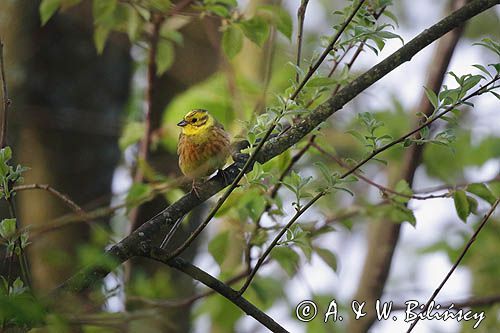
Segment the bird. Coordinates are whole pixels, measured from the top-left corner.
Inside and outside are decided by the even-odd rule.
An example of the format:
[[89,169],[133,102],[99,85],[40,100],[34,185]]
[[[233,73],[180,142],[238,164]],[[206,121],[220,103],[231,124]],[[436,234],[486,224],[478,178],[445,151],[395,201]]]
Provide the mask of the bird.
[[[200,197],[197,190],[196,181],[205,178],[218,170],[221,171],[232,150],[229,135],[224,128],[207,110],[201,109],[195,109],[188,112],[177,125],[181,128],[178,144],[177,151],[179,158],[179,166],[182,173],[188,178],[192,180],[192,190],[197,197]],[[160,248],[165,248],[180,225],[186,214],[176,221],[161,243]]]
[[179,158],[179,166],[181,171],[187,178],[192,180],[193,184],[192,188],[195,194],[199,197],[196,186],[196,181],[201,180],[209,176],[216,171],[222,169],[231,153],[231,147],[229,134],[219,122],[205,109],[195,109],[188,112],[177,125],[181,128],[178,144],[177,151]]

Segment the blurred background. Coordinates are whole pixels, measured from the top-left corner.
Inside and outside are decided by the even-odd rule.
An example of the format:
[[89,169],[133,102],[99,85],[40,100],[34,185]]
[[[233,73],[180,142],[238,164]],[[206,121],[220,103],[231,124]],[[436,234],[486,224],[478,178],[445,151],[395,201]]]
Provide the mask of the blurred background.
[[[11,102],[7,143],[12,147],[14,162],[31,168],[23,174],[25,184],[49,184],[83,208],[87,217],[71,210],[63,200],[43,190],[22,190],[16,194],[17,215],[22,227],[29,227],[31,245],[26,247],[34,290],[43,294],[53,289],[83,265],[94,263],[107,245],[115,243],[190,189],[169,185],[180,176],[176,152],[178,129],[175,125],[190,108],[208,108],[234,137],[244,137],[257,115],[276,103],[276,96],[286,92],[295,76],[299,0],[239,0],[232,17],[208,7],[213,3],[227,9],[233,1],[117,1],[111,9],[106,1],[57,1],[1,0],[0,5],[0,37],[3,41],[7,83]],[[337,192],[324,198],[301,218],[297,235],[307,237],[305,249],[294,242],[284,260],[277,255],[260,270],[254,286],[244,295],[291,332],[364,332],[371,326],[358,327],[347,319],[351,300],[359,291],[367,254],[378,251],[369,242],[376,221],[380,227],[409,220],[394,218],[382,207],[387,194],[361,180],[348,186],[355,196]],[[191,299],[207,289],[192,279],[151,261],[133,260],[107,278],[99,290],[60,305],[73,316],[58,315],[47,319],[49,331],[113,332],[266,332],[265,328],[219,295]],[[450,196],[426,200],[410,200],[407,204],[415,216],[414,226],[404,222],[381,299],[399,304],[414,299],[425,302],[449,270],[490,204],[478,197],[476,214],[461,223]],[[440,56],[436,42],[358,96],[322,126],[315,142],[328,152],[310,148],[292,168],[302,177],[320,178],[314,162],[321,162],[335,170],[343,170],[331,156],[356,159],[363,155],[363,147],[347,130],[360,130],[359,113],[370,112],[384,124],[383,132],[397,138],[412,128],[435,60]],[[439,125],[452,128],[457,138],[449,146],[427,145],[409,183],[415,194],[421,190],[438,196],[467,183],[499,183],[500,167],[499,100],[489,94],[473,100],[475,108],[464,108],[457,124]],[[246,268],[247,244],[254,231],[255,214],[260,215],[267,202],[258,200],[261,189],[250,184],[235,193],[202,236],[186,251],[185,258],[224,281]],[[437,298],[443,303],[479,296],[500,295],[499,223],[494,217]],[[478,72],[471,65],[500,62],[497,55],[473,44],[484,38],[499,39],[500,9],[496,6],[468,22],[450,53],[451,59],[446,68],[460,75]],[[451,6],[464,5],[459,1],[405,1],[388,5],[387,11],[397,18],[397,26],[390,15],[382,15],[379,22],[392,24],[405,43],[447,14]],[[293,21],[293,34],[270,26],[267,37],[259,45],[246,37],[233,58],[224,47],[223,35],[236,12],[252,18],[266,4]],[[302,68],[306,69],[342,20],[336,12],[352,2],[310,0],[305,13]],[[363,176],[391,188],[404,177],[405,149],[397,146],[381,155],[387,163],[371,163],[363,168]],[[332,298],[339,302],[345,321],[325,324],[321,316],[306,324],[295,319],[295,306],[305,299],[314,300],[323,314]],[[349,78],[356,77],[402,46],[398,38],[387,39],[377,55],[366,47],[349,69]],[[282,208],[282,215],[263,214],[258,220],[270,234],[292,217],[294,196],[285,189],[280,189],[276,205]],[[413,332],[469,332],[474,322],[421,321]],[[278,177],[294,155],[304,147],[307,140],[264,166],[265,171]],[[492,332],[500,327],[499,303],[482,308],[487,315],[476,332]],[[178,246],[211,205],[213,201],[192,212],[171,246]],[[400,318],[374,323],[369,332],[402,332],[409,326]],[[327,86],[309,107],[320,104],[336,86]],[[120,24],[107,27],[107,14],[120,18]],[[319,73],[329,73],[335,61],[326,61]],[[249,256],[257,258],[263,244],[256,244]],[[373,7],[383,9],[388,1],[371,1]],[[454,86],[454,79],[445,75],[444,84]],[[156,53],[151,54],[151,41],[156,38]],[[8,207],[2,203],[2,216],[8,216]],[[347,65],[340,61],[339,72]]]

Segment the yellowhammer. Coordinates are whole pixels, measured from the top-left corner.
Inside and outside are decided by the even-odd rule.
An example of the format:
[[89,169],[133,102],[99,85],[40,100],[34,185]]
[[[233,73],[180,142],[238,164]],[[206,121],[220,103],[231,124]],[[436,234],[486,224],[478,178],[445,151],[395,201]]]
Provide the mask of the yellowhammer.
[[194,181],[208,176],[217,170],[222,169],[231,151],[229,136],[222,125],[206,110],[200,109],[196,109],[187,113],[182,120],[177,125],[181,127],[177,151],[179,156],[179,167],[184,175],[193,180],[193,189],[197,195]]

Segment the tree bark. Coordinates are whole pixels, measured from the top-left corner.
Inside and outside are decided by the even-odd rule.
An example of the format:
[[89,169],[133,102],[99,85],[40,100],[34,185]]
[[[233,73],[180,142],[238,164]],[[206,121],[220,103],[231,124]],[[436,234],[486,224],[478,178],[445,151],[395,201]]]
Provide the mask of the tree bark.
[[[1,29],[9,32],[5,42],[7,51],[7,73],[11,83],[12,113],[11,129],[15,138],[14,155],[15,161],[31,168],[25,175],[25,183],[47,183],[68,195],[77,203],[84,204],[110,192],[113,171],[119,158],[117,140],[120,124],[120,116],[128,96],[131,64],[128,44],[125,39],[112,35],[103,55],[98,55],[93,44],[93,26],[90,7],[87,3],[54,16],[44,27],[40,27],[38,2],[24,1],[2,3],[8,11],[7,29]],[[80,245],[89,240],[89,227],[83,223],[55,231],[36,239],[28,248],[35,290],[47,290],[53,288],[70,275],[78,267],[77,252]],[[63,203],[44,191],[25,191],[16,196],[18,204],[18,216],[23,226],[42,224],[69,212]]]

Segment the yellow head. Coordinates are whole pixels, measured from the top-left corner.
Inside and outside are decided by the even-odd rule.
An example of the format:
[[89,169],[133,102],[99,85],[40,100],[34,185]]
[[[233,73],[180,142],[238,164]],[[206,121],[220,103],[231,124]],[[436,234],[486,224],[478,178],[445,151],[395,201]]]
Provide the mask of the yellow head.
[[182,120],[177,125],[181,127],[181,132],[185,135],[202,135],[215,124],[215,119],[209,114],[207,110],[201,109],[194,109],[186,114]]

